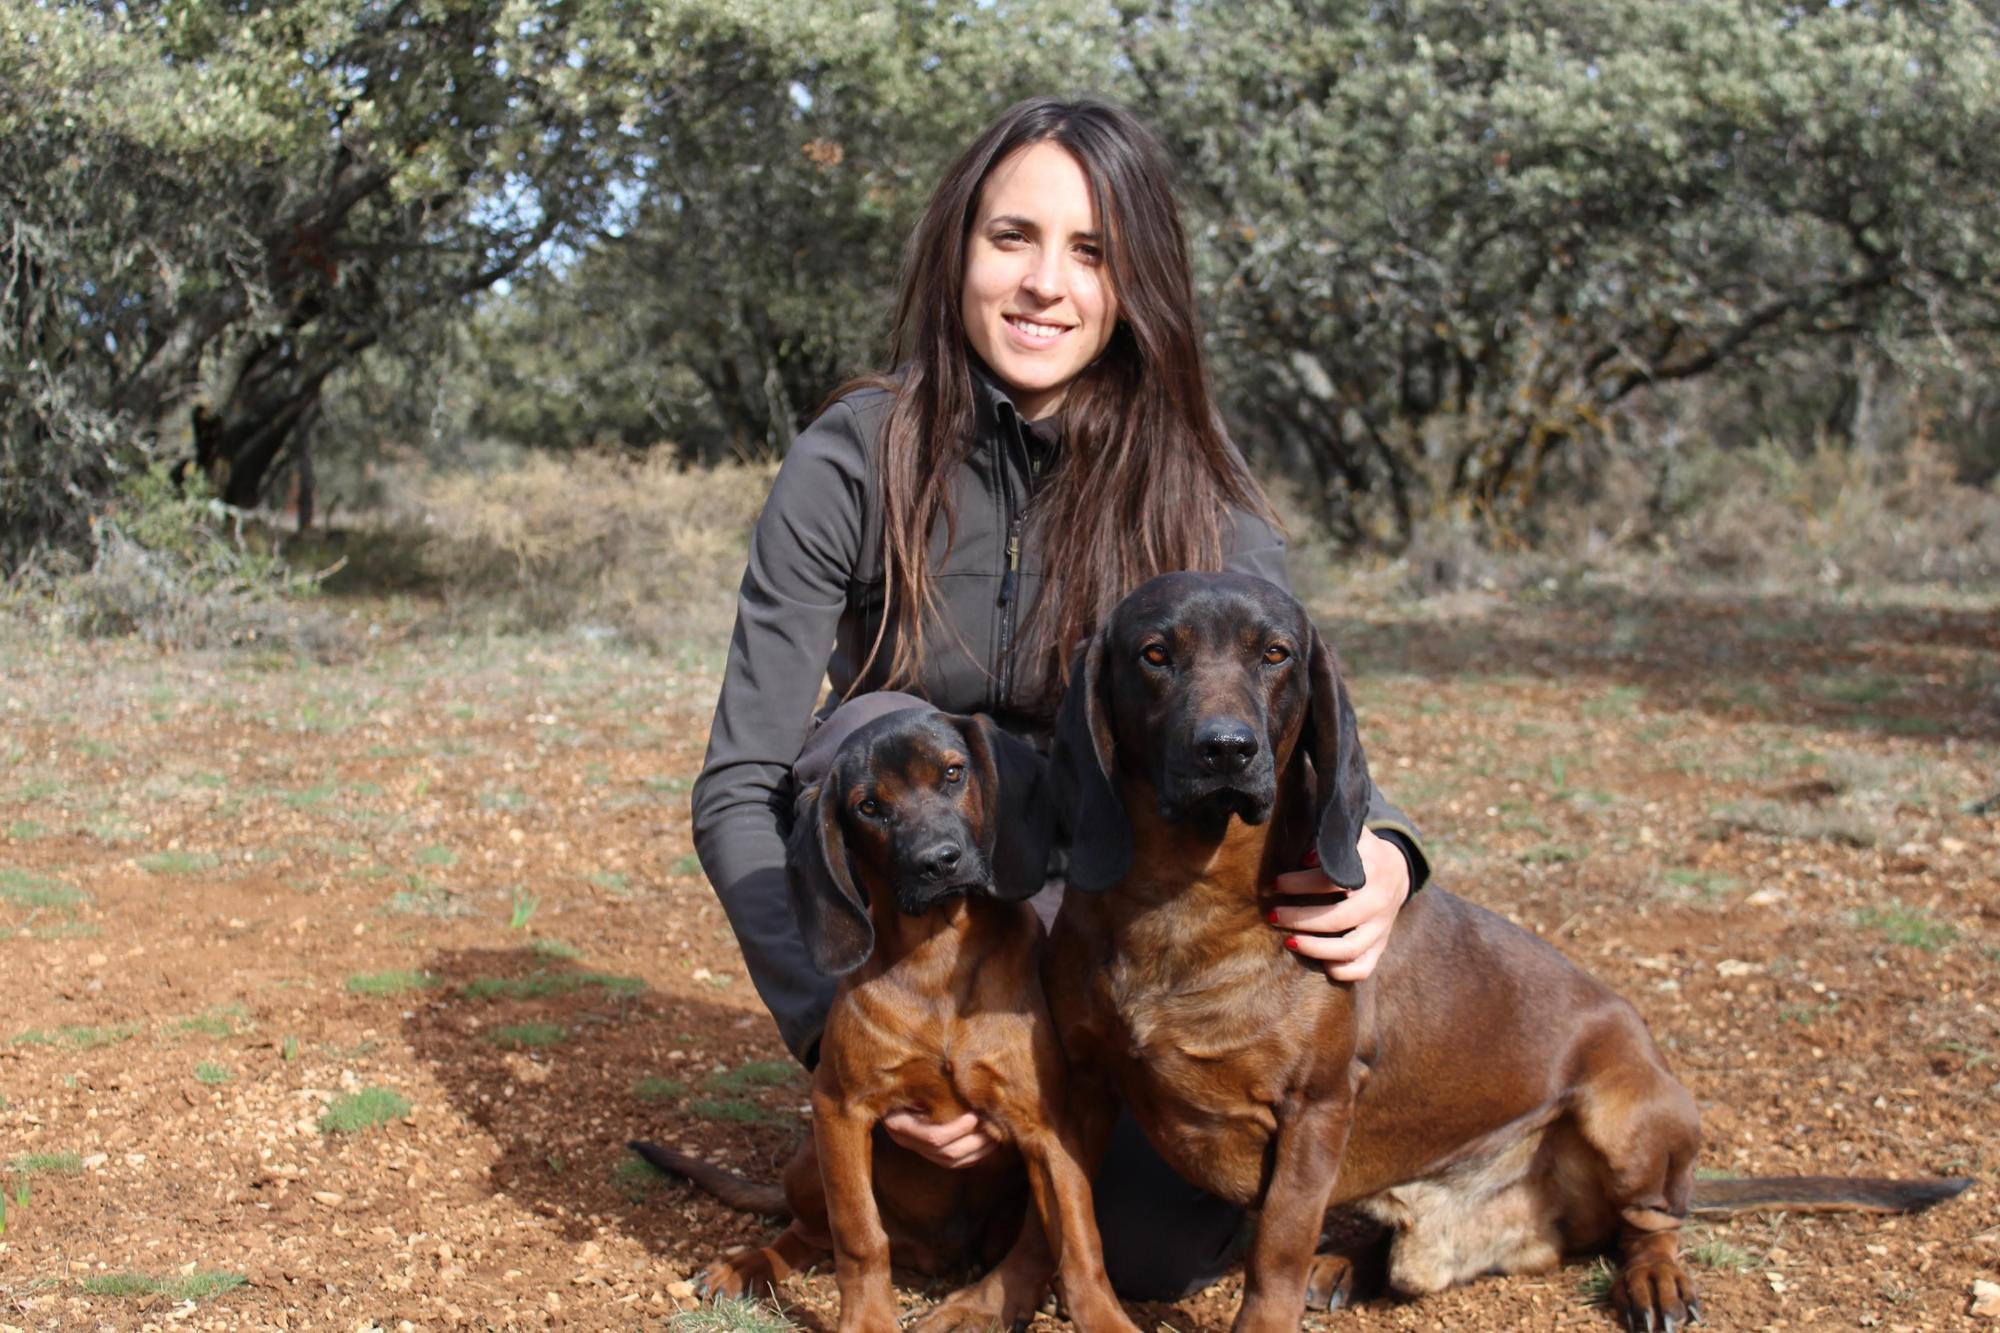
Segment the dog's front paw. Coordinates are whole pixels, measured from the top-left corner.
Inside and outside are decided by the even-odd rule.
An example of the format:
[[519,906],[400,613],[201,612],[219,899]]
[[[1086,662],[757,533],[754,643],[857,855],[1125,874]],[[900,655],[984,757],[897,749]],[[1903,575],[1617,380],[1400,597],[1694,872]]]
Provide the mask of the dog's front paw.
[[1699,1305],[1690,1276],[1675,1254],[1637,1256],[1625,1262],[1610,1288],[1611,1303],[1630,1333],[1677,1333],[1684,1325],[1699,1322]]
[[1333,1253],[1320,1253],[1315,1255],[1308,1271],[1305,1304],[1309,1310],[1331,1312],[1347,1306],[1353,1299],[1355,1280],[1355,1265],[1347,1256]]
[[1043,1289],[1009,1282],[996,1272],[985,1279],[955,1293],[910,1324],[906,1333],[1006,1333],[1024,1328],[1039,1308],[1043,1294]]
[[775,1286],[794,1270],[769,1248],[750,1246],[733,1251],[713,1263],[696,1275],[694,1282],[697,1294],[704,1299],[750,1297],[761,1297],[774,1292]]

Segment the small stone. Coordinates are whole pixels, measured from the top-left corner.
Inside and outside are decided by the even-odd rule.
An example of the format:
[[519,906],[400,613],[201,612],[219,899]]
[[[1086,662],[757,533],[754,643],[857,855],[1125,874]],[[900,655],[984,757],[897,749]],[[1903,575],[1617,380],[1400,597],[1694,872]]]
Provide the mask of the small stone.
[[677,1300],[693,1299],[697,1291],[692,1281],[683,1280],[669,1283],[666,1288],[666,1294],[671,1298]]
[[1968,1313],[1973,1317],[2000,1321],[2000,1283],[1977,1279],[1972,1285],[1972,1297]]
[[1721,960],[1716,966],[1717,973],[1724,977],[1737,977],[1755,974],[1761,970],[1758,965],[1734,958]]
[[325,1190],[313,1192],[312,1197],[316,1202],[329,1207],[337,1207],[344,1203],[344,1195],[338,1191]]

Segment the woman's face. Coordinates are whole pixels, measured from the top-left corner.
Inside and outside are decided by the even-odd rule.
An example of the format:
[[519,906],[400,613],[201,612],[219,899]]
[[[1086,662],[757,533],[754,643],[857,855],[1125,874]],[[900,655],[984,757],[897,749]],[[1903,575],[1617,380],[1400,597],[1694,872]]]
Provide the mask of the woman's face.
[[1103,241],[1084,170],[1065,148],[1047,141],[1021,147],[997,164],[982,184],[967,245],[962,297],[965,332],[972,349],[1006,386],[1020,413],[1032,421],[1059,408],[1070,382],[1107,346],[1119,311],[1103,260]]

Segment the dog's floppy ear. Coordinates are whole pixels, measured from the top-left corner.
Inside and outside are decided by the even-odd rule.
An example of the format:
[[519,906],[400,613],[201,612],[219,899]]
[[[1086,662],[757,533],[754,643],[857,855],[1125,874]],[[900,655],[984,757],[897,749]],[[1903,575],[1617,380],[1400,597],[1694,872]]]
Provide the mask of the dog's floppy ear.
[[984,714],[952,719],[964,738],[978,774],[983,844],[980,849],[991,872],[993,895],[1004,900],[1023,900],[1040,890],[1044,882],[1054,838],[1055,809],[1041,759],[1030,745],[1006,732]]
[[837,977],[857,969],[871,954],[874,943],[874,926],[853,878],[841,824],[837,784],[830,780],[804,794],[788,846],[787,880],[798,925],[813,963],[825,975]]
[[1070,842],[1067,886],[1100,893],[1123,879],[1130,870],[1133,851],[1131,827],[1118,789],[1116,749],[1110,714],[1104,703],[1104,660],[1109,627],[1102,628],[1075,657],[1057,721],[1051,775],[1059,818]]
[[1337,885],[1349,890],[1361,888],[1366,878],[1357,847],[1367,813],[1371,783],[1354,712],[1333,651],[1315,629],[1310,630],[1310,711],[1303,737],[1313,761],[1316,778],[1317,849],[1324,873]]

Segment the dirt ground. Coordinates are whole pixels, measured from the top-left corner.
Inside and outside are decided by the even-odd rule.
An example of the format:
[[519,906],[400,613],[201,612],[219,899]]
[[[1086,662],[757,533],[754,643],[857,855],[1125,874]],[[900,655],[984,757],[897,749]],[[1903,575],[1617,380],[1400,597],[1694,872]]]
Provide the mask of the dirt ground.
[[[255,653],[161,655],[136,644],[50,645],[15,627],[0,639],[0,1044],[0,1329],[663,1327],[702,1261],[769,1228],[645,1171],[621,1147],[635,1133],[679,1144],[753,1175],[772,1176],[801,1133],[803,1097],[691,854],[686,804],[717,682],[711,649],[664,661],[584,639],[448,638],[357,607],[350,655],[323,665]],[[1595,593],[1552,602],[1461,599],[1409,609],[1318,607],[1347,658],[1378,781],[1422,823],[1443,883],[1536,929],[1637,1003],[1701,1104],[1708,1168],[1729,1173],[1965,1174],[1971,1193],[1918,1219],[1770,1216],[1694,1228],[1707,1323],[1736,1330],[2000,1328],[1971,1310],[1974,1282],[2000,1280],[2000,798],[2000,602]],[[1376,1299],[1312,1327],[1610,1329],[1588,1262],[1543,1277],[1488,1280],[1417,1302]],[[1239,1287],[1230,1280],[1178,1305],[1133,1308],[1145,1328],[1224,1329]],[[831,1327],[832,1279],[815,1273],[782,1292],[801,1325]],[[338,1128],[371,1088],[400,1096],[374,1128]],[[942,1289],[905,1286],[912,1309]]]

